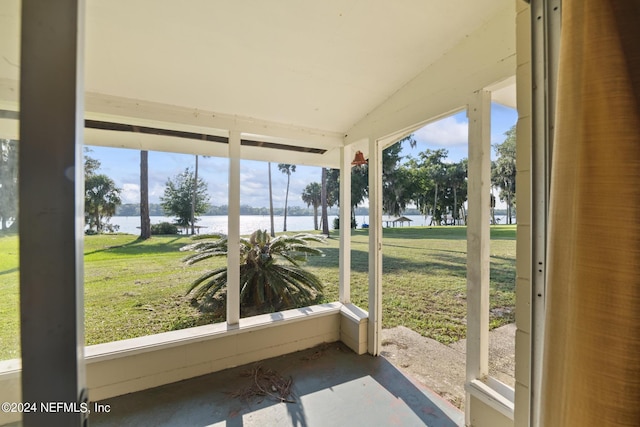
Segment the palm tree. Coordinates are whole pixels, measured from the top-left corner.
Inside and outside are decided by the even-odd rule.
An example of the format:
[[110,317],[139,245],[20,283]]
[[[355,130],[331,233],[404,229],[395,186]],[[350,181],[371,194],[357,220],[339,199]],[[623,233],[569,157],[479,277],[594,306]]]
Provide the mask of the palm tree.
[[[266,230],[257,230],[248,238],[240,238],[240,295],[241,309],[255,309],[261,313],[288,308],[312,305],[322,293],[323,285],[318,277],[301,266],[309,255],[322,255],[322,251],[309,245],[309,242],[323,242],[323,238],[317,235],[303,234],[292,236],[281,235],[272,239]],[[227,285],[227,266],[206,272],[192,283],[187,293],[191,293],[196,300],[203,304],[210,303]],[[228,252],[228,241],[226,236],[195,236],[196,241],[214,237],[220,237],[216,240],[201,241],[181,248],[182,251],[195,251],[183,261],[189,265],[216,256],[226,256]]]
[[283,231],[287,232],[287,212],[288,198],[291,174],[296,171],[296,166],[289,164],[279,163],[278,166],[279,170],[287,175],[287,183],[285,199],[284,214],[284,222]]
[[308,205],[306,207],[313,206],[314,214],[314,230],[319,230],[318,221],[318,209],[321,204],[321,186],[318,182],[313,182],[306,186],[302,193],[302,200]]
[[121,189],[117,188],[114,181],[106,175],[102,174],[94,174],[85,179],[85,218],[90,230],[95,227],[95,233],[102,233],[104,229],[110,230],[118,226],[112,226],[108,224],[109,218],[115,214],[116,209],[121,203]]

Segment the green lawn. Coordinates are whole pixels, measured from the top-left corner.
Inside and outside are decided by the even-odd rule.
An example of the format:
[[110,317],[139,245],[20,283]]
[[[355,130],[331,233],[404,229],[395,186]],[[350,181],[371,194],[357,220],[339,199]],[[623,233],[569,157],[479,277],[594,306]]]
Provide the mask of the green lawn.
[[[223,263],[225,259],[215,259],[187,267],[180,263],[185,254],[178,249],[190,241],[187,237],[157,236],[140,243],[133,235],[103,235],[85,237],[85,336],[88,345],[167,331],[212,322],[214,317],[199,312],[185,295],[188,284],[208,266]],[[383,327],[402,325],[444,343],[451,343],[465,336],[466,308],[466,227],[405,227],[384,230],[383,293]],[[515,314],[515,226],[493,226],[492,230],[491,253],[491,326],[495,327],[513,321]],[[0,237],[0,308],[0,360],[19,357],[17,238],[13,236]],[[354,230],[352,241],[352,302],[367,309],[368,230]],[[326,284],[325,295],[321,302],[338,300],[338,234],[321,246],[326,256],[312,258],[308,264]]]
[[[402,325],[443,343],[451,343],[465,337],[466,329],[466,227],[406,227],[383,229],[383,327],[387,328]],[[493,226],[491,230],[491,267],[490,271],[491,287],[490,296],[492,312],[490,318],[492,328],[515,321],[515,226]],[[368,230],[357,230],[353,232],[351,288],[352,302],[367,310],[368,286]],[[330,239],[325,258],[312,260],[309,264],[320,269],[320,273],[328,283],[337,283],[338,273],[337,268],[337,239]],[[338,300],[337,288],[332,287],[326,291],[327,300]]]
[[19,313],[18,276],[18,240],[16,236],[4,236],[0,235],[0,360],[15,358],[19,357]]

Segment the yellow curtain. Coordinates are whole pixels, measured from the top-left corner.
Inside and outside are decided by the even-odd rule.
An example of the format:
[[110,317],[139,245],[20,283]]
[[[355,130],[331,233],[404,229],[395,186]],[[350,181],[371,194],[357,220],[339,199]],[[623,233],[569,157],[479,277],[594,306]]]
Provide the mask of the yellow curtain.
[[563,0],[556,129],[552,167],[548,257],[547,308],[541,414],[545,426],[640,426],[640,0]]

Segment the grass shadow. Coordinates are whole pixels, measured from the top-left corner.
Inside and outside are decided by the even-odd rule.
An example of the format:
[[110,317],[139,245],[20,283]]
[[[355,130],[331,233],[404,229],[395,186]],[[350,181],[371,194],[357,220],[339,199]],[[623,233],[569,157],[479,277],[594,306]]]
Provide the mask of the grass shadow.
[[13,273],[19,271],[19,268],[17,267],[13,268],[12,268],[2,271],[0,271],[0,275],[4,275]]
[[[425,261],[413,259],[409,259],[405,257],[383,254],[383,274],[392,274],[397,273],[402,274],[407,272],[422,271],[426,273],[439,275],[446,274],[458,277],[466,277],[466,254],[462,252],[451,251],[447,254],[440,250],[431,250],[430,261]],[[310,257],[306,264],[310,267],[318,267],[323,268],[337,267],[339,258],[339,248],[322,248],[325,255],[324,257]],[[369,252],[361,250],[351,250],[351,269],[353,272],[368,273]]]
[[[467,226],[416,226],[414,227],[409,227],[383,228],[383,239],[436,239],[459,240],[465,240],[466,236]],[[515,225],[496,225],[490,227],[490,233],[491,239],[500,240],[515,240],[516,236],[516,229]],[[368,230],[357,229],[352,231],[352,236],[368,237]]]
[[424,227],[383,228],[383,239],[419,239],[421,240],[428,239],[466,240],[466,226],[426,226]]
[[144,255],[168,253],[174,253],[179,252],[180,248],[188,244],[182,236],[177,236],[171,240],[159,239],[154,242],[153,238],[149,239],[142,239],[138,238],[130,242],[119,245],[108,246],[98,249],[90,251],[84,253],[85,256],[96,254],[96,253],[107,252],[120,255]]

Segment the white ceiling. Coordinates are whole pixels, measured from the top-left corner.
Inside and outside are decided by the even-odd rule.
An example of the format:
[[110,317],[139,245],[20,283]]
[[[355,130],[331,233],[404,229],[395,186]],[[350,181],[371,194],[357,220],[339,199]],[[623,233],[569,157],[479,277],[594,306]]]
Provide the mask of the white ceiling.
[[[455,56],[454,52],[491,26],[504,25],[503,35],[481,46],[490,56],[499,50],[495,64],[509,58],[515,75],[514,38],[515,5],[512,0],[320,0],[265,0],[86,0],[85,87],[88,93],[87,117],[222,135],[235,126],[242,132],[278,138],[287,144],[323,146],[330,150],[342,145],[346,134],[372,118],[380,107],[391,103],[412,85],[420,75]],[[11,82],[17,79],[17,0],[4,0],[0,6],[0,105],[8,105]],[[476,66],[472,57],[468,63],[452,64],[451,79],[431,83],[437,86],[458,85],[456,67],[472,69]],[[137,145],[120,135],[120,145]]]

